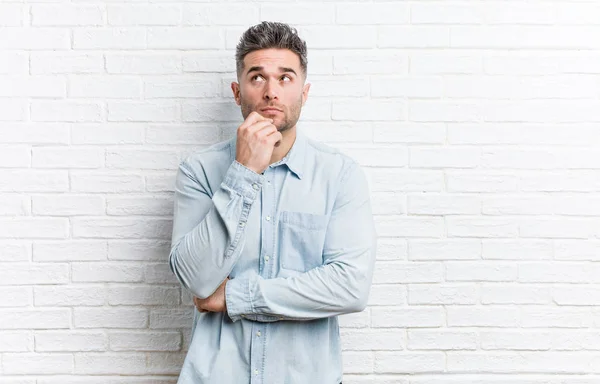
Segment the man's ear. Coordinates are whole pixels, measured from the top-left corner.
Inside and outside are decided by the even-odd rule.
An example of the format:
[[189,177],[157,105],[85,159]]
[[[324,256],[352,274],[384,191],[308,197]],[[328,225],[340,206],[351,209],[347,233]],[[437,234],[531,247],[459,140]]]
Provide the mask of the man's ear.
[[312,83],[307,83],[303,86],[302,97],[302,107],[306,103],[308,96],[309,91],[311,84]]
[[238,106],[241,105],[240,88],[239,83],[235,82],[231,82],[231,87],[235,101]]

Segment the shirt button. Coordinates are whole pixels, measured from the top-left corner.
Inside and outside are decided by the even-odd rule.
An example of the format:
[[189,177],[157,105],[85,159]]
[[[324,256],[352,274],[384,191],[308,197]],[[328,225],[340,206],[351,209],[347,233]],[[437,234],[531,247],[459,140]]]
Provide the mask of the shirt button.
[[257,336],[260,337],[261,336],[261,332],[259,331],[257,331]]
[[259,372],[256,368],[254,372],[256,376],[257,374],[258,376]]
[[269,257],[267,254],[264,258],[266,263],[267,262],[269,261]]
[[266,219],[268,221],[270,221],[271,217],[269,216],[267,216]]
[[253,184],[252,186],[255,190],[259,190],[257,189],[259,188],[257,184]]
[[245,226],[245,222],[240,222],[239,226],[240,224],[240,227],[244,227]]

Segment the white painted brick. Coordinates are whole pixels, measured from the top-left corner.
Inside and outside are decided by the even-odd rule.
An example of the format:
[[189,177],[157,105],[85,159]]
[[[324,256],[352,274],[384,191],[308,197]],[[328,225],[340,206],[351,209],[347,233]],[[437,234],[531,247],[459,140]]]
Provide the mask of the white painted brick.
[[375,265],[374,280],[380,283],[430,283],[443,281],[443,271],[441,263],[432,263],[402,262],[390,261],[388,262],[380,262]]
[[546,283],[550,282],[557,283],[570,283],[597,282],[600,277],[600,269],[598,266],[584,262],[568,262],[550,263],[534,262],[522,263],[519,264],[519,282],[536,283]]
[[550,350],[552,343],[551,332],[538,332],[524,331],[520,332],[514,331],[487,331],[480,334],[481,344],[481,348],[484,350]]
[[0,170],[0,191],[3,192],[60,192],[68,190],[69,180],[67,171],[57,171],[51,170],[47,171],[35,170]]
[[548,170],[539,170],[524,174],[518,179],[522,191],[530,192],[533,191],[565,191],[588,192],[600,190],[600,180],[597,179],[595,171],[581,170],[558,171]]
[[172,172],[168,174],[161,173],[157,173],[145,177],[145,181],[146,191],[155,193],[162,192],[174,192],[175,178]]
[[0,241],[0,262],[20,262],[29,261],[31,257],[31,247],[30,243],[5,241]]
[[170,241],[150,240],[137,240],[133,241],[111,240],[108,244],[108,258],[111,260],[124,260],[147,261],[164,261],[170,250]]
[[213,144],[221,140],[221,133],[219,128],[212,125],[209,125],[200,127],[195,124],[193,126],[183,125],[175,125],[162,124],[146,128],[146,134],[145,138],[147,143],[151,144],[162,145],[176,144],[195,145],[206,145]]
[[143,220],[131,218],[74,218],[72,221],[74,238],[107,238],[130,239],[168,239],[171,235],[172,227],[172,223],[171,219],[162,219],[146,218]]
[[552,293],[549,287],[523,284],[511,285],[496,283],[498,284],[483,284],[480,289],[481,291],[481,300],[482,304],[543,304],[550,305],[552,302]]
[[90,352],[75,355],[75,373],[81,375],[108,374],[106,373],[126,375],[137,375],[145,373],[146,369],[146,358],[144,354],[140,353],[102,353]]
[[182,59],[182,67],[184,72],[191,72],[228,73],[236,71],[236,67],[233,53],[222,52],[220,51],[214,52],[216,51],[196,52],[192,51],[190,52],[184,52]]
[[32,166],[38,168],[99,168],[104,166],[104,150],[91,147],[68,148],[46,147],[37,147],[32,149]]
[[324,77],[318,76],[313,76],[311,79],[311,84],[310,93],[311,97],[366,97],[369,93],[369,80],[365,77],[360,77],[340,75],[336,76],[328,76]]
[[370,352],[344,351],[342,354],[343,372],[351,374],[355,373],[359,374],[372,373],[374,368],[374,353]]
[[37,329],[62,329],[69,328],[71,323],[71,310],[66,308],[64,309],[40,309],[34,310],[10,309],[0,309],[0,329],[22,329],[26,330]]
[[156,352],[152,353],[148,353],[147,366],[147,372],[151,374],[164,375],[178,375],[185,359],[185,353],[179,353],[169,352],[167,353]]
[[481,106],[471,102],[445,101],[430,101],[412,100],[408,106],[408,113],[410,121],[427,122],[470,122],[480,120],[483,114]]
[[31,211],[31,201],[28,196],[9,194],[11,195],[1,194],[0,197],[0,216],[25,216],[30,215]]
[[408,210],[409,214],[439,215],[460,214],[477,214],[481,212],[481,203],[479,198],[468,195],[451,195],[422,194],[418,195],[408,195]]
[[106,207],[107,214],[112,215],[126,216],[127,215],[142,215],[165,216],[171,216],[173,213],[173,198],[149,197],[108,197]]
[[485,173],[480,171],[474,171],[470,172],[450,170],[446,172],[447,184],[449,192],[513,192],[517,190],[519,179],[514,173],[498,172],[489,172]]
[[[146,283],[173,284],[178,285],[179,283],[176,277],[171,270],[167,263],[160,264],[149,264],[145,266],[144,275],[144,280]],[[187,291],[184,290],[183,295],[190,296]],[[168,252],[163,254],[163,260],[165,255],[169,253]],[[189,305],[193,304],[190,298]]]
[[24,24],[24,17],[27,8],[25,6],[18,4],[2,4],[0,7],[0,26],[4,27],[23,26]]
[[469,147],[418,147],[410,148],[410,160],[409,165],[413,168],[443,168],[474,168],[480,165],[481,153],[480,149]]
[[11,122],[22,121],[26,119],[27,112],[26,103],[21,100],[8,100],[4,99],[0,105],[0,121],[6,121]]
[[358,350],[362,351],[377,350],[401,350],[405,349],[406,339],[405,333],[395,330],[377,329],[373,330],[353,329],[347,329],[340,332],[342,341],[342,350]]
[[4,143],[21,144],[25,143],[30,144],[69,144],[69,129],[64,124],[54,123],[3,123],[0,129],[0,143]]
[[47,98],[64,98],[66,95],[66,83],[65,78],[48,76],[12,76],[0,76],[0,97],[34,97]]
[[0,32],[0,49],[15,50],[67,50],[71,48],[70,34],[70,30],[66,28],[30,28],[24,27],[22,28],[16,27],[14,28],[3,28]]
[[461,53],[457,53],[450,51],[436,51],[434,52],[415,52],[410,55],[410,73],[417,75],[457,74],[467,74],[471,75],[481,73],[483,69],[484,58],[475,54]]
[[[0,352],[28,352],[30,349],[30,345],[32,345],[33,338],[30,332],[10,332],[2,331],[0,334]],[[2,383],[1,379],[0,383]]]
[[32,288],[24,286],[20,287],[12,287],[10,286],[6,287],[0,286],[0,297],[2,297],[2,301],[0,301],[0,307],[22,307],[31,306],[32,302]]
[[104,71],[104,63],[102,54],[89,52],[90,53],[64,52],[58,53],[38,52],[33,52],[31,55],[31,73],[35,75],[66,74],[75,74],[84,73],[89,74],[100,73]]
[[349,26],[307,26],[299,28],[299,33],[302,39],[306,41],[307,45],[313,49],[322,49],[327,48],[340,49],[375,48],[377,43],[377,29],[373,26],[357,28]]
[[191,327],[193,318],[193,311],[196,309],[190,308],[179,308],[175,309],[152,309],[150,312],[150,329],[161,329],[184,328]]
[[101,215],[105,212],[104,205],[104,201],[101,196],[78,195],[46,195],[42,196],[34,196],[32,200],[32,210],[34,215],[47,216],[64,216],[87,215]]
[[464,284],[459,285],[453,284],[415,284],[409,286],[408,295],[408,303],[411,305],[472,305],[477,304],[478,298],[478,290],[477,286]]
[[545,307],[536,305],[530,306],[523,306],[520,315],[520,326],[524,328],[546,328],[550,327],[565,328],[584,328],[594,326],[594,319],[591,315],[589,308],[565,307]]
[[28,168],[31,164],[31,148],[24,146],[0,146],[0,167],[13,168]]
[[261,4],[260,11],[260,16],[262,20],[275,20],[293,25],[305,25],[318,24],[325,25],[334,23],[336,18],[335,4],[291,4],[287,3],[282,5],[276,4]]
[[447,325],[450,327],[518,327],[520,322],[520,312],[518,308],[511,306],[487,306],[483,307],[473,306],[469,307],[465,306],[446,306],[447,314]]
[[180,73],[182,70],[182,60],[180,54],[174,53],[163,54],[159,53],[105,53],[106,67],[107,73],[122,74],[149,75],[171,74]]
[[426,330],[417,329],[415,330],[409,330],[407,338],[407,349],[412,350],[476,350],[478,345],[478,337],[477,333],[468,331]]
[[[225,121],[235,121],[239,126],[243,121],[238,106],[231,102],[205,102],[187,101],[187,100],[181,105],[182,113],[182,120],[185,122],[212,122],[210,123]],[[330,108],[329,110],[329,118],[331,115]]]
[[466,4],[458,4],[450,2],[435,2],[431,3],[425,2],[415,3],[410,5],[410,20],[412,24],[481,24],[484,20],[484,11],[486,4],[483,6],[476,3]]
[[109,337],[110,349],[114,351],[179,351],[181,347],[181,342],[182,338],[180,332],[110,332]]
[[333,58],[333,74],[350,75],[381,74],[387,74],[400,75],[408,73],[408,56],[401,53],[382,51],[376,55],[372,55],[370,50],[366,50],[362,51],[358,50],[345,51],[339,53],[335,52]]
[[105,297],[106,295],[104,286],[82,285],[71,285],[67,286],[53,286],[35,287],[34,294],[34,304],[37,306],[99,306],[105,304]]
[[96,28],[88,28],[74,29],[73,34],[73,48],[77,50],[133,50],[143,49],[147,48],[147,30],[140,28],[115,28],[100,27]]
[[73,373],[73,354],[44,354],[22,353],[7,353],[3,355],[4,374],[9,374],[64,374]]
[[406,287],[402,285],[393,284],[389,284],[379,285],[380,284],[371,286],[369,299],[368,304],[369,306],[384,305],[407,305],[407,291]]
[[379,30],[377,47],[382,48],[446,48],[450,46],[450,28],[439,26],[381,26]]
[[[554,258],[557,260],[563,260],[574,261],[578,260],[585,261],[595,261],[599,260],[600,254],[600,242],[593,240],[588,240],[584,241],[578,240],[553,240],[554,248]],[[551,258],[551,254],[546,258]]]
[[573,238],[586,239],[594,236],[597,231],[595,226],[597,222],[597,218],[570,218],[560,219],[550,218],[548,219],[523,219],[519,225],[519,232],[521,237],[526,238]]
[[158,150],[116,149],[114,150],[108,150],[106,153],[106,164],[107,168],[134,169],[176,169],[180,160],[177,152],[173,150]]
[[390,147],[371,146],[366,148],[361,145],[360,147],[346,147],[340,148],[341,151],[352,158],[363,166],[391,166],[402,167],[408,165],[408,152],[405,147],[389,146]]
[[176,25],[181,22],[181,6],[176,4],[172,5],[147,5],[130,4],[126,5],[107,5],[108,24],[118,26],[149,26]]
[[32,17],[31,22],[33,26],[101,26],[104,22],[103,17],[104,7],[96,5],[79,5],[67,4],[63,5],[51,4],[33,4],[30,11]]
[[438,217],[425,217],[409,216],[388,215],[384,216],[375,216],[375,225],[377,234],[381,236],[419,237],[433,237],[438,238],[442,236],[444,229],[442,218]]
[[251,3],[245,4],[192,4],[188,3],[183,5],[183,14],[182,25],[196,26],[217,25],[246,25],[250,26],[259,22],[259,6]]
[[375,372],[380,373],[424,373],[443,372],[445,369],[445,357],[443,353],[429,352],[418,353],[396,352],[375,352]]
[[338,318],[339,320],[339,324],[340,328],[365,328],[369,327],[370,323],[370,312],[367,308],[367,310],[360,312],[356,312],[349,314],[340,315]]
[[532,24],[537,24],[542,25],[555,23],[557,14],[555,4],[542,2],[537,4],[531,3],[526,3],[520,4],[518,3],[512,4],[492,3],[484,7],[480,6],[483,12],[484,20],[484,24],[517,24],[521,25]]
[[71,190],[75,192],[106,193],[138,192],[143,190],[144,186],[143,177],[139,174],[129,174],[121,172],[105,172],[107,171],[95,172],[71,172],[70,178],[71,186]]
[[0,228],[3,228],[0,232],[0,238],[53,238],[60,239],[68,237],[69,224],[67,219],[53,218],[0,218]]
[[385,24],[405,24],[409,22],[409,5],[402,3],[381,3],[377,4],[367,3],[363,4],[355,3],[341,4],[336,6],[336,24],[355,24],[362,25]]
[[[101,376],[51,376],[39,378],[37,384],[176,384],[177,378],[173,378],[150,376],[134,377],[136,376],[107,376],[103,375]],[[16,384],[33,384],[31,383],[13,383]]]
[[366,121],[390,121],[405,120],[408,107],[405,102],[399,101],[357,101],[349,100],[347,101],[334,101],[332,111],[332,120],[339,120]]
[[68,264],[46,263],[6,263],[0,271],[0,285],[18,285],[41,284],[64,284],[68,282],[69,277]]
[[106,76],[84,75],[74,75],[69,77],[69,85],[68,92],[69,98],[114,98],[125,99],[130,98],[134,99],[139,98],[142,94],[142,83],[138,77],[115,75]]
[[147,29],[147,48],[152,49],[216,49],[223,48],[224,42],[219,29],[204,27],[152,27]]
[[387,192],[376,192],[371,194],[371,206],[373,214],[402,214],[406,213],[406,200],[404,195]]
[[447,234],[450,237],[516,237],[519,232],[519,226],[517,222],[510,218],[494,218],[471,216],[455,216],[446,218]]
[[419,239],[411,239],[408,243],[408,255],[409,259],[418,261],[422,260],[426,261],[435,260],[472,260],[480,258],[482,251],[480,241],[476,240],[464,239],[423,240]]
[[108,301],[110,305],[174,305],[179,304],[180,291],[179,287],[144,286],[138,286],[111,286],[108,290]]
[[413,76],[409,77],[373,77],[371,80],[371,97],[397,97],[420,98],[440,98],[443,93],[441,78],[433,77],[420,77]]
[[140,282],[143,278],[143,265],[135,264],[119,262],[103,263],[99,262],[75,262],[71,264],[73,282]]
[[79,241],[67,240],[69,241],[49,242],[36,241],[33,245],[33,261],[101,261],[107,259],[107,245],[105,241]]
[[144,81],[144,89],[143,94],[146,99],[161,98],[213,98],[219,96],[219,83],[214,79],[197,76],[189,76],[168,77],[164,76],[160,78],[149,78]]
[[109,124],[76,124],[71,127],[71,140],[73,144],[142,144],[144,140],[144,124],[130,123],[111,123]]
[[73,309],[74,328],[146,328],[148,325],[148,310],[144,308],[92,308],[78,307]]
[[96,102],[83,102],[61,101],[31,101],[31,119],[34,121],[47,122],[57,122],[61,121],[68,122],[98,122],[103,120],[105,113],[101,104]]
[[410,192],[424,192],[429,191],[434,192],[442,190],[444,182],[443,181],[444,177],[441,171],[431,170],[421,170],[389,169],[377,168],[369,171],[369,173],[372,179],[373,191],[387,191]]
[[94,331],[84,332],[68,330],[70,331],[39,331],[35,333],[35,348],[36,352],[77,352],[104,351],[107,345],[106,336],[103,332]]
[[407,249],[407,240],[400,238],[378,238],[377,243],[377,260],[406,260],[408,252]]
[[310,122],[303,122],[301,128],[302,132],[311,138],[334,146],[343,143],[371,143],[373,139],[373,133],[370,124],[365,122],[338,122],[334,123]]
[[553,246],[551,241],[537,240],[508,240],[504,239],[500,240],[486,239],[482,243],[482,258],[492,260],[547,260],[552,258],[553,252]]
[[177,105],[170,102],[144,102],[128,101],[126,102],[108,102],[108,121],[113,122],[168,122],[177,120],[179,115],[178,109]]
[[18,52],[4,51],[0,53],[0,75],[6,75],[10,74],[23,75],[28,74],[29,60],[29,55],[22,52]]
[[485,281],[504,282],[516,281],[518,273],[517,265],[513,263],[508,264],[504,262],[484,261],[472,262],[474,261],[449,261],[445,263],[445,273],[446,281],[468,281],[472,282]]

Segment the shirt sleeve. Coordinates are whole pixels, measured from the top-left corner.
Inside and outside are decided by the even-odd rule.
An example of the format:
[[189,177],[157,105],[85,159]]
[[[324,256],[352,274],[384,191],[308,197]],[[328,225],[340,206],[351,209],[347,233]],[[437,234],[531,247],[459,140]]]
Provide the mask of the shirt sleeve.
[[[173,232],[169,262],[171,269],[181,284],[197,297],[208,298],[228,276],[239,258],[245,242],[246,222],[251,208],[262,188],[264,177],[234,160],[227,171],[223,181],[212,195],[206,178],[197,176],[186,162],[182,162],[178,170],[175,187]],[[202,176],[205,172],[196,172]]]
[[368,184],[363,171],[356,163],[352,163],[342,178],[339,190],[326,232],[323,256],[325,261],[323,265],[296,276],[285,278],[264,279],[259,276],[232,279],[227,282],[225,289],[227,310],[230,317],[234,322],[242,318],[265,322],[283,320],[309,320],[362,311],[367,305],[374,268],[376,247],[376,234],[370,201]]

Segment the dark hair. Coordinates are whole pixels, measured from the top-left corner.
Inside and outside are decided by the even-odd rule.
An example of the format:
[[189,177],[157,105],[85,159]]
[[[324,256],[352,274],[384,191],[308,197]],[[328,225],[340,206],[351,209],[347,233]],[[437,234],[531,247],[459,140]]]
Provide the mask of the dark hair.
[[305,77],[307,72],[307,49],[306,42],[299,37],[296,29],[284,23],[264,21],[259,24],[253,26],[246,30],[241,37],[239,42],[236,47],[236,67],[238,79],[244,68],[244,57],[249,53],[257,50],[273,48],[284,49],[288,49],[297,54],[300,60],[300,65]]

